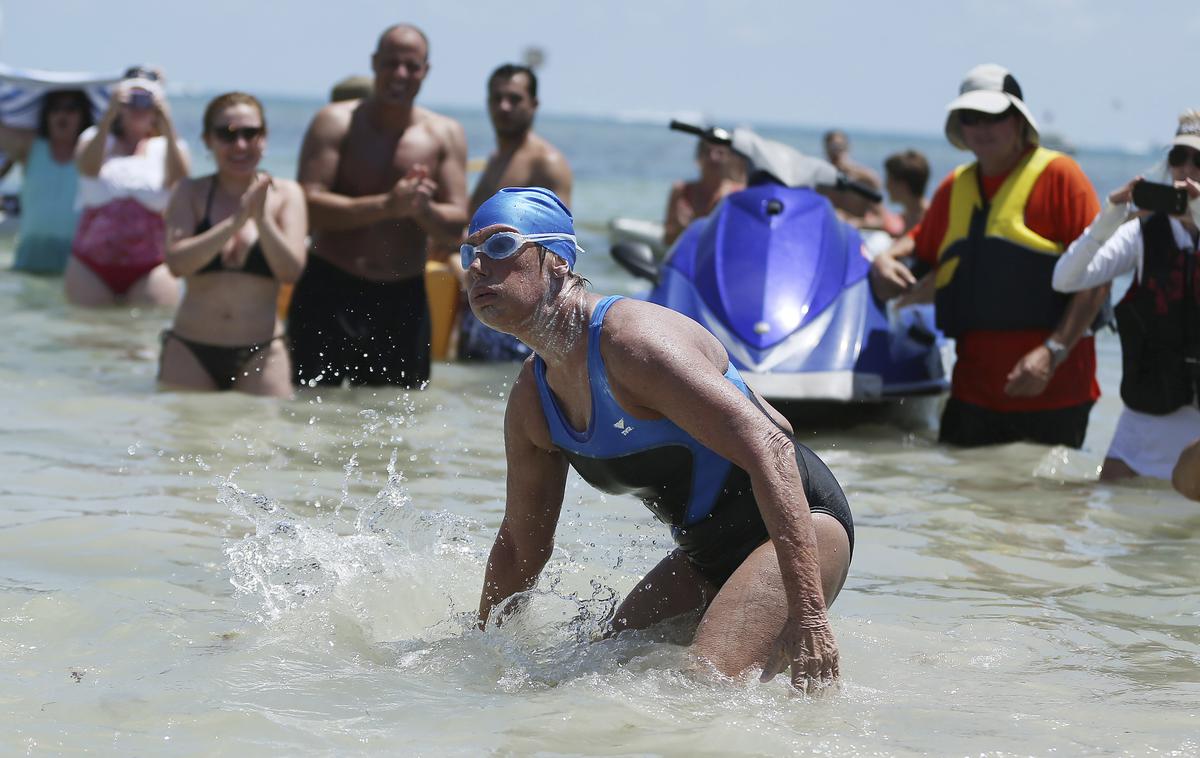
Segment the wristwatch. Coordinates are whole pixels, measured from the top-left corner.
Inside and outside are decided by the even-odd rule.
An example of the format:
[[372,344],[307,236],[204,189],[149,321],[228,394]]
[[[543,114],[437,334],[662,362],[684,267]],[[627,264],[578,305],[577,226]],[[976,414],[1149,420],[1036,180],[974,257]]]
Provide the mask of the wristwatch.
[[1066,346],[1052,338],[1048,338],[1044,341],[1044,345],[1050,353],[1051,357],[1051,368],[1056,369],[1067,357],[1069,352]]

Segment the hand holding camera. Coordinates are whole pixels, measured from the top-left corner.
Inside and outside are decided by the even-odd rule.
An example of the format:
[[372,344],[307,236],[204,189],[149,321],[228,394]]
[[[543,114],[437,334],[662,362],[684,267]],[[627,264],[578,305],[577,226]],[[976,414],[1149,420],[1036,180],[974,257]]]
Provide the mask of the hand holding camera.
[[[1189,202],[1193,196],[1191,192],[1198,192],[1195,181],[1179,181],[1172,184],[1163,184],[1141,180],[1137,180],[1129,185],[1129,198],[1137,208],[1148,211],[1165,213],[1169,215],[1181,215],[1187,212]],[[1114,196],[1123,191],[1119,190]]]

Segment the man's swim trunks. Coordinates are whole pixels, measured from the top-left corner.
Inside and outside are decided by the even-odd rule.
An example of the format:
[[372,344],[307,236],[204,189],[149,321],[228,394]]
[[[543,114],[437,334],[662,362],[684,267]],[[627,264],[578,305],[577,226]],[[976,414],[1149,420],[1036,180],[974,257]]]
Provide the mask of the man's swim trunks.
[[430,320],[423,277],[398,282],[375,282],[355,277],[315,256],[309,256],[307,267],[294,289],[288,316],[288,328],[297,385],[340,385],[344,380],[353,385],[398,385],[413,388],[422,386],[430,377]]

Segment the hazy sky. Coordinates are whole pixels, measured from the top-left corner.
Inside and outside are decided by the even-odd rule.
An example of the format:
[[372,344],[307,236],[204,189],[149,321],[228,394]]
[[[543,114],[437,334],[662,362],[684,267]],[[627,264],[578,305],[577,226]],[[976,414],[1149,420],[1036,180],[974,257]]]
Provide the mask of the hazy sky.
[[244,89],[254,93],[324,96],[332,82],[350,73],[366,73],[377,34],[390,23],[407,20],[424,28],[432,40],[432,69],[420,99],[427,105],[481,106],[486,75],[499,63],[517,59],[533,44],[546,51],[540,100],[545,111],[629,116],[698,111],[722,122],[771,122],[879,131],[937,133],[964,72],[978,62],[999,62],[1010,68],[1024,89],[1027,103],[1043,124],[1082,144],[1137,145],[1168,142],[1181,109],[1199,106],[1200,1],[1018,0],[773,2],[689,0],[528,0],[389,0],[161,0],[156,3],[127,0],[0,0],[0,61],[22,67],[113,72],[142,61],[163,65],[171,82],[200,90]]

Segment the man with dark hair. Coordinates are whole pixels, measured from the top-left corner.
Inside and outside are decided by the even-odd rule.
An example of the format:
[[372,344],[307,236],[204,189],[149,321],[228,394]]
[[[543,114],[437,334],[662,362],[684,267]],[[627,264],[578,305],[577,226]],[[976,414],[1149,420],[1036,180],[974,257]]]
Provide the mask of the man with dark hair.
[[418,388],[428,379],[430,368],[430,325],[423,274],[430,241],[457,242],[468,218],[466,198],[466,138],[460,123],[414,104],[429,68],[427,36],[417,28],[403,23],[383,31],[371,60],[374,76],[372,93],[364,99],[331,103],[318,112],[306,133],[300,155],[299,179],[307,195],[313,244],[306,272],[296,286],[289,313],[289,329],[298,384],[397,384]]
[[[530,67],[505,63],[493,71],[487,84],[487,107],[496,137],[496,149],[490,156],[471,197],[470,208],[472,213],[496,192],[505,187],[543,187],[555,193],[565,205],[570,206],[573,177],[568,161],[555,147],[531,129],[538,106],[536,74]],[[479,322],[468,308],[460,317],[459,358],[486,360],[519,360],[529,355],[529,349],[513,337],[493,330]]]
[[889,156],[885,161],[885,185],[889,198],[903,207],[903,215],[906,232],[919,223],[928,205],[924,196],[930,173],[929,165],[924,155],[915,150],[909,149]]
[[[862,229],[884,229],[895,235],[898,231],[899,220],[880,203],[874,203],[853,191],[824,188],[820,191],[830,200],[842,220]],[[876,190],[882,189],[882,182],[876,172],[850,158],[850,144],[848,136],[843,130],[834,129],[823,134],[823,146],[827,160],[849,179],[863,186]]]
[[497,148],[490,156],[471,198],[470,207],[472,211],[501,188],[513,186],[540,186],[552,191],[570,207],[573,177],[567,161],[556,148],[532,130],[533,123],[539,103],[537,96],[538,78],[530,67],[504,63],[489,76],[487,107],[496,136]]
[[526,77],[525,83],[528,96],[537,102],[538,81],[534,69],[526,65],[507,63],[496,68],[491,74],[488,80],[489,95],[493,82],[505,80],[510,80],[519,74]]

